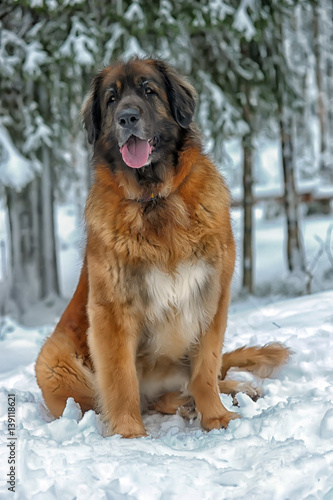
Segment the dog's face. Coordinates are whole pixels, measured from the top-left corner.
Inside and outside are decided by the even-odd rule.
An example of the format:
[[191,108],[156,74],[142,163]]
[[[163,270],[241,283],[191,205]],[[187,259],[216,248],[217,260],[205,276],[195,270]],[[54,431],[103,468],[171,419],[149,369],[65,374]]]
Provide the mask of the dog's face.
[[133,59],[127,63],[120,63],[107,67],[94,78],[90,92],[83,105],[82,113],[89,141],[94,147],[94,159],[106,163],[113,172],[121,171],[125,178],[140,185],[149,186],[163,182],[167,175],[166,170],[176,163],[175,153],[181,149],[183,139],[191,125],[195,109],[196,93],[192,86],[184,79],[178,76],[171,67],[162,61]]

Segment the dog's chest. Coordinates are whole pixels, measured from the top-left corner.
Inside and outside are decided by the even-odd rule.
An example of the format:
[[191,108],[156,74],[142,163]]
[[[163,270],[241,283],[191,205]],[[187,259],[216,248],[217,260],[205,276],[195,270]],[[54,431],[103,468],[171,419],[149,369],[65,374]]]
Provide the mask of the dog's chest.
[[188,348],[196,341],[202,332],[206,329],[210,319],[209,308],[207,304],[211,298],[210,289],[212,282],[212,267],[202,260],[195,263],[183,263],[178,266],[174,273],[168,274],[154,267],[146,274],[146,288],[148,300],[146,315],[150,349],[156,354],[165,355],[175,359],[183,355]]

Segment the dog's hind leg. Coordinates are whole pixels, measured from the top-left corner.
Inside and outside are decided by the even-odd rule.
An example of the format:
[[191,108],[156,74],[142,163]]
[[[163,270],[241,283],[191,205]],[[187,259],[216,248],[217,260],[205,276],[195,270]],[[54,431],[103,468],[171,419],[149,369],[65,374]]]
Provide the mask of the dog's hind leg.
[[36,373],[37,381],[42,391],[45,402],[47,406],[55,417],[59,417],[62,413],[65,407],[67,399],[71,396],[80,405],[83,412],[88,410],[94,408],[93,374],[90,368],[84,365],[85,361],[75,349],[75,345],[71,341],[66,334],[62,334],[58,332],[47,339],[41,351],[36,363]]
[[177,413],[184,418],[188,420],[196,418],[197,414],[194,400],[192,396],[185,395],[180,391],[175,391],[166,393],[154,401],[149,407],[150,410],[159,412],[163,414],[173,415]]
[[150,409],[154,410],[161,413],[166,414],[172,415],[177,413],[179,407],[184,406],[190,403],[194,399],[190,396],[186,396],[180,391],[176,391],[172,392],[168,392],[161,396],[157,399],[150,405]]
[[238,406],[237,396],[236,398],[237,393],[243,393],[247,395],[255,402],[261,395],[261,390],[257,387],[253,386],[250,382],[241,382],[233,380],[224,380],[218,382],[220,393],[227,394],[232,396],[234,405]]
[[88,291],[88,283],[86,261],[84,261],[78,285],[73,297],[62,316],[54,332],[46,341],[38,357],[35,368],[37,381],[42,391],[46,404],[54,416],[59,417],[63,412],[68,397],[73,397],[81,406],[82,410],[86,411],[94,407],[94,378],[87,342],[87,336],[88,322],[86,310]]

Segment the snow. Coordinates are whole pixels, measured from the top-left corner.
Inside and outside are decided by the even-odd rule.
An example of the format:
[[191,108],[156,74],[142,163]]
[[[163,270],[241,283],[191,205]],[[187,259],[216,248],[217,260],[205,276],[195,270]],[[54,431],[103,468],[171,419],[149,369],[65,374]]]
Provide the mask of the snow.
[[5,186],[13,188],[18,192],[22,189],[34,178],[35,174],[33,163],[22,155],[15,146],[7,130],[0,123],[0,182]]
[[35,123],[31,124],[27,132],[27,138],[22,148],[24,152],[28,153],[32,151],[36,151],[43,143],[50,148],[52,147],[52,136],[53,132],[51,128],[45,123],[42,117],[38,115],[35,119]]
[[[255,232],[253,245],[254,253],[254,281],[256,296],[262,296],[264,301],[271,301],[273,294],[274,300],[281,300],[286,296],[297,295],[305,292],[305,276],[300,276],[288,273],[286,258],[286,224],[283,216],[278,216],[271,220],[265,218],[265,213],[262,207],[258,206],[255,210],[254,224]],[[311,280],[311,293],[332,288],[333,280],[333,268],[328,255],[323,249],[323,245],[332,250],[332,241],[328,241],[332,219],[332,214],[327,216],[319,215],[308,216],[301,219],[302,234],[305,250],[307,267],[313,276]],[[237,308],[238,295],[241,287],[242,245],[242,209],[234,209],[232,213],[233,227],[237,248],[237,259],[233,282],[233,295],[236,302],[231,306]],[[253,302],[257,303],[258,299],[253,297]]]
[[24,72],[31,76],[40,75],[41,71],[40,66],[47,62],[47,56],[46,51],[42,50],[42,46],[38,41],[34,41],[26,45],[26,58],[23,67]]
[[[216,430],[209,433],[202,431],[197,421],[187,422],[179,416],[146,415],[143,420],[149,432],[149,437],[127,441],[117,436],[103,438],[99,417],[91,410],[81,418],[79,406],[69,399],[63,417],[54,421],[45,408],[34,375],[34,362],[45,337],[52,329],[52,325],[36,328],[22,327],[6,317],[1,331],[0,370],[1,387],[0,391],[1,445],[4,450],[8,441],[7,418],[7,393],[16,395],[18,479],[17,486],[17,499],[49,500],[54,499],[114,499],[119,498],[148,499],[239,499],[257,498],[271,500],[315,498],[329,500],[333,498],[333,382],[332,358],[333,337],[333,291],[267,305],[230,316],[226,338],[226,350],[231,350],[244,344],[255,345],[280,340],[295,351],[290,361],[274,378],[262,382],[263,397],[255,403],[246,395],[238,395],[240,420],[232,421],[227,430]],[[6,460],[0,460],[0,498],[9,498],[5,481],[8,465]],[[231,397],[222,395],[222,402],[231,410],[232,404]],[[253,375],[238,373],[232,376],[244,380],[251,380]]]
[[249,15],[247,11],[249,9],[253,10],[252,5],[252,0],[242,0],[235,14],[233,25],[234,29],[244,33],[244,35],[247,40],[251,40],[256,34],[256,30]]
[[82,260],[84,251],[80,251],[80,244],[83,240],[84,227],[83,223],[78,223],[77,219],[77,215],[71,206],[64,205],[58,207],[56,221],[56,231],[59,236],[58,241],[58,254],[59,258],[58,263],[61,279],[60,278],[61,296],[70,298],[73,293],[80,274]]
[[155,21],[157,26],[159,26],[163,24],[167,24],[169,26],[174,26],[176,25],[176,21],[173,16],[172,14],[173,10],[173,6],[171,2],[168,0],[161,0],[159,10],[158,16],[158,20]]
[[114,23],[112,30],[110,34],[110,39],[106,42],[105,47],[105,54],[103,60],[103,64],[106,65],[110,64],[110,61],[112,61],[113,55],[115,49],[119,39],[123,36],[125,32],[123,28],[120,24],[121,23]]
[[145,18],[145,16],[141,6],[139,2],[134,0],[131,4],[126,12],[125,11],[124,18],[128,21],[137,23],[139,22],[143,23]]
[[[281,153],[279,143],[277,139],[268,139],[260,136],[255,142],[254,162],[255,168],[255,183],[253,187],[254,197],[259,199],[268,198],[278,198],[283,196],[284,187],[282,171],[280,167],[281,163]],[[331,197],[333,197],[333,184],[325,184],[325,182],[318,174],[318,172],[313,172],[310,178],[299,178],[300,172],[298,172],[295,181],[298,194],[307,194],[316,200]],[[239,139],[232,139],[225,142],[225,149],[227,157],[226,161],[220,170],[224,173],[230,171],[230,163],[237,172],[242,172],[242,166],[241,143]],[[243,194],[243,188],[240,181],[231,187],[232,197],[235,202],[241,203]]]
[[227,17],[225,16],[231,15],[234,13],[234,9],[229,5],[222,0],[210,0],[209,3],[209,10],[211,18],[211,23],[216,24],[222,21]]
[[86,29],[85,25],[81,22],[77,16],[74,16],[72,20],[72,25],[70,33],[68,37],[59,50],[60,57],[70,57],[74,52],[77,63],[84,66],[93,66],[95,61],[94,56],[97,49],[93,38],[89,37],[86,33]]
[[[20,50],[24,51],[25,47],[25,44],[23,40],[13,32],[2,28],[1,34],[0,55],[0,66],[3,76],[12,77],[14,76],[16,67],[21,63]],[[15,51],[12,51],[8,48],[15,47]]]

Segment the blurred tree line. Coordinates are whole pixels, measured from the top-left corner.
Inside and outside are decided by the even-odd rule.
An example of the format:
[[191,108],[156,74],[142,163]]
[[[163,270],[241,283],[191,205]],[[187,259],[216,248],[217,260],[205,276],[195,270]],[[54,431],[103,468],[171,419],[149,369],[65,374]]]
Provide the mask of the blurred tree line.
[[[261,134],[280,137],[284,188],[284,205],[288,230],[286,254],[289,268],[305,270],[306,266],[298,222],[298,201],[294,178],[310,178],[319,174],[327,183],[333,180],[333,0],[204,0],[108,0],[3,0],[0,7],[0,199],[8,212],[10,243],[9,269],[5,269],[10,285],[9,293],[22,311],[31,303],[59,291],[54,205],[68,198],[75,199],[83,206],[90,178],[86,141],[78,117],[79,109],[93,73],[117,58],[127,58],[134,54],[158,56],[169,61],[190,78],[200,95],[197,117],[209,149],[220,164],[225,165],[225,139],[240,137],[243,156],[242,177],[228,164],[228,176],[231,183],[241,182],[243,187],[244,230],[243,247],[243,288],[251,292],[253,288],[253,211],[254,157],[257,137]],[[313,120],[316,116],[319,122],[319,156],[314,153]]]

